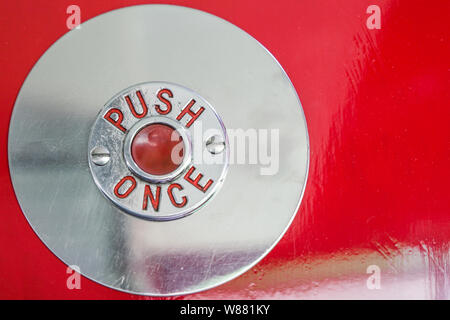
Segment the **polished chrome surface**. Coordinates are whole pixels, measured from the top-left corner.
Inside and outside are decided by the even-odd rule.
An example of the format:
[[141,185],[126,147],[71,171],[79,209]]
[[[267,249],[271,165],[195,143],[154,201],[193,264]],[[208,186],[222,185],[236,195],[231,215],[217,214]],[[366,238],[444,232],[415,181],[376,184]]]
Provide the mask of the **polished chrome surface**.
[[[14,189],[23,212],[36,233],[52,252],[69,265],[77,265],[83,275],[109,287],[128,292],[151,295],[173,295],[195,292],[219,285],[243,273],[265,256],[283,235],[297,211],[307,178],[309,150],[306,123],[297,95],[287,76],[272,55],[255,40],[237,27],[212,15],[182,7],[149,5],[126,8],[110,12],[88,21],[56,42],[37,63],[27,78],[17,98],[10,126],[9,145],[9,163]],[[123,212],[104,197],[92,179],[89,168],[88,146],[90,130],[101,108],[109,98],[131,85],[149,81],[166,81],[183,85],[198,93],[212,104],[228,128],[279,130],[279,170],[274,175],[261,175],[261,165],[230,163],[227,176],[221,189],[210,202],[195,213],[185,218],[162,223],[140,219]]]
[[[122,91],[109,100],[99,114],[92,127],[87,150],[91,150],[100,144],[110,151],[111,160],[107,165],[99,166],[91,161],[89,165],[95,182],[106,197],[122,210],[141,218],[153,220],[164,221],[181,218],[193,213],[208,202],[222,186],[226,176],[229,162],[229,154],[227,146],[227,136],[225,127],[218,114],[208,102],[193,91],[176,84],[164,82],[149,82],[136,85]],[[142,170],[133,159],[131,151],[131,144],[136,134],[144,127],[156,123],[166,124],[176,130],[183,140],[184,148],[184,154],[181,164],[173,171],[164,175],[153,175]],[[210,155],[208,160],[204,158],[206,146],[203,142],[203,136],[209,132],[215,132],[224,143],[226,152]],[[133,93],[139,91],[148,109],[148,113],[145,117],[137,118],[131,112],[124,97],[133,97]],[[171,111],[164,115],[160,115],[154,106],[161,103],[157,98],[157,92],[163,89],[168,89],[172,93],[171,104]],[[115,186],[125,177],[133,177],[136,185],[127,197],[122,198],[115,195]],[[193,110],[203,109],[201,115],[188,127],[187,125],[191,119],[189,115],[177,120],[183,109],[192,99],[196,100]],[[144,190],[148,185],[156,198],[156,188],[160,188],[159,205],[157,211],[150,205],[143,207]],[[105,119],[105,115],[111,110],[119,110],[123,116],[122,126],[127,132],[122,131]],[[199,184],[203,187],[209,180],[213,182],[204,193],[186,180],[185,176],[192,167],[196,169],[188,176],[195,177],[202,174]],[[181,203],[186,199],[186,204],[180,208],[174,205],[169,197],[169,187],[176,183],[179,187],[171,192],[177,203]],[[136,106],[140,103],[135,101]]]

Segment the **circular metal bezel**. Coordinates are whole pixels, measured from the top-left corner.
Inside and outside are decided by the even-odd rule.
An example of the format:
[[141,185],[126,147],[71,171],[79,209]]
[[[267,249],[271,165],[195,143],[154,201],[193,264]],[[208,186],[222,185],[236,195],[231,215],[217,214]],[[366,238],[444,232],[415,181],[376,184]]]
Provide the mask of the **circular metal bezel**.
[[[125,160],[130,170],[144,180],[154,183],[165,183],[173,180],[185,171],[187,166],[192,162],[192,141],[189,132],[183,128],[181,124],[173,119],[161,116],[153,116],[155,117],[145,118],[137,122],[127,133],[124,144],[123,152]],[[175,170],[165,175],[153,175],[143,170],[137,165],[132,156],[131,148],[133,140],[137,133],[145,127],[151,124],[158,124],[166,124],[167,125],[176,130],[183,140],[184,150],[183,160]]]
[[[90,156],[89,165],[92,176],[99,189],[112,203],[125,212],[143,219],[157,221],[168,221],[182,218],[194,213],[211,200],[220,189],[226,177],[229,161],[229,152],[227,132],[221,119],[209,102],[192,90],[183,86],[169,82],[152,81],[144,83],[139,83],[119,92],[105,104],[92,126],[88,146],[88,151],[100,147],[106,148],[110,153],[110,161],[105,165],[96,165]],[[144,127],[153,123],[161,123],[166,124],[176,129],[182,137],[185,144],[186,153],[180,166],[172,172],[163,176],[150,175],[139,168],[132,158],[131,151],[131,143],[136,133]],[[203,157],[207,148],[204,135],[210,130],[217,132],[225,143],[224,153],[219,154],[206,153],[218,163],[210,164]],[[173,95],[171,112],[163,116],[158,113],[155,108],[157,92],[162,89],[169,89]],[[184,117],[178,121],[176,117],[191,99],[196,100],[195,107],[204,109],[201,115],[188,129],[188,117]],[[187,169],[196,168],[189,176],[201,173],[205,179],[211,179],[214,183],[204,192],[200,192],[198,188],[188,183],[185,176]],[[138,103],[133,95],[136,91],[140,93],[147,106],[148,114],[142,118],[135,118],[129,108],[125,98],[129,98],[132,103]],[[115,195],[115,187],[127,176],[134,177],[133,191],[124,198]],[[177,196],[182,199],[186,199],[187,204],[179,209],[168,196],[170,184],[179,184],[183,193]],[[148,185],[153,194],[156,189],[160,188],[159,204],[156,210],[148,205],[144,208],[145,189]],[[121,111],[123,124],[127,129],[123,132],[106,120],[105,116],[112,109]],[[193,153],[193,142],[197,153]]]

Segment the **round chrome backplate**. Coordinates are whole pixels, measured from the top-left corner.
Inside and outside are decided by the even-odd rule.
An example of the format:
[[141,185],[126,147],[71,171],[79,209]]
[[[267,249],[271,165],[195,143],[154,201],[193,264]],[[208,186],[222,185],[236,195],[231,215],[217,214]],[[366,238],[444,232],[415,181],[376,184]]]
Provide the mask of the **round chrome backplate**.
[[[11,121],[8,148],[11,177],[19,204],[33,229],[50,250],[68,265],[77,265],[84,276],[109,287],[132,293],[163,296],[192,293],[219,285],[245,272],[269,252],[285,232],[297,212],[307,179],[309,151],[307,128],[300,102],[290,80],[270,53],[249,35],[227,22],[204,12],[176,6],[144,5],[115,10],[90,20],[57,41],[36,64],[23,85],[16,101]],[[128,152],[135,134],[150,123],[161,123],[180,130],[189,159],[183,158],[178,171],[160,176],[142,172]],[[208,112],[198,119],[203,128],[198,135],[188,124],[189,118],[176,119],[192,99],[197,100],[190,117],[203,106]],[[174,106],[173,114],[156,113],[158,91],[164,88],[170,89],[174,96],[164,95]],[[137,104],[141,101],[137,91],[141,93],[150,113],[134,119],[127,107],[126,95]],[[142,208],[146,184],[152,191],[161,186],[161,207],[155,211],[156,192],[147,201],[147,211]],[[172,191],[174,203],[180,205],[184,195],[191,200],[185,209],[171,205],[169,185],[176,183],[182,187]],[[130,197],[120,198],[130,190],[118,183],[127,175],[136,180],[136,189],[130,191]],[[123,111],[125,133],[117,128],[118,115],[105,116],[112,107]],[[194,159],[196,147],[217,162]],[[210,189],[199,191],[211,180]],[[144,110],[134,109],[138,117]]]

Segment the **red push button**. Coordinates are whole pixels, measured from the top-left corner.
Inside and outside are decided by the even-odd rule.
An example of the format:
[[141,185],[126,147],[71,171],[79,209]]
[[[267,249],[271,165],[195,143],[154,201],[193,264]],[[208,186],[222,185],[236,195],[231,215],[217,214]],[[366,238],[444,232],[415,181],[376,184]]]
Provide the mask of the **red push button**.
[[[183,140],[177,131],[168,125],[156,123],[157,124],[150,124],[139,131],[135,136],[131,145],[131,155],[138,167],[147,173],[153,175],[163,175],[168,174],[175,170],[181,164],[184,153],[184,147]],[[173,149],[178,145],[177,149]]]

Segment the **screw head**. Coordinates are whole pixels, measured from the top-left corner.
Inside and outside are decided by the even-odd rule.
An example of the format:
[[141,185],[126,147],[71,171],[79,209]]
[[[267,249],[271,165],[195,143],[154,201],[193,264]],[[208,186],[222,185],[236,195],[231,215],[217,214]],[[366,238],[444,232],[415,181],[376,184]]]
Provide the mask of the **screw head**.
[[110,160],[110,154],[109,150],[102,146],[95,146],[91,151],[90,156],[91,154],[91,159],[93,163],[99,166],[103,166],[107,164]]
[[225,148],[225,142],[220,135],[212,135],[206,142],[206,147],[208,151],[212,154],[219,154],[223,152]]

